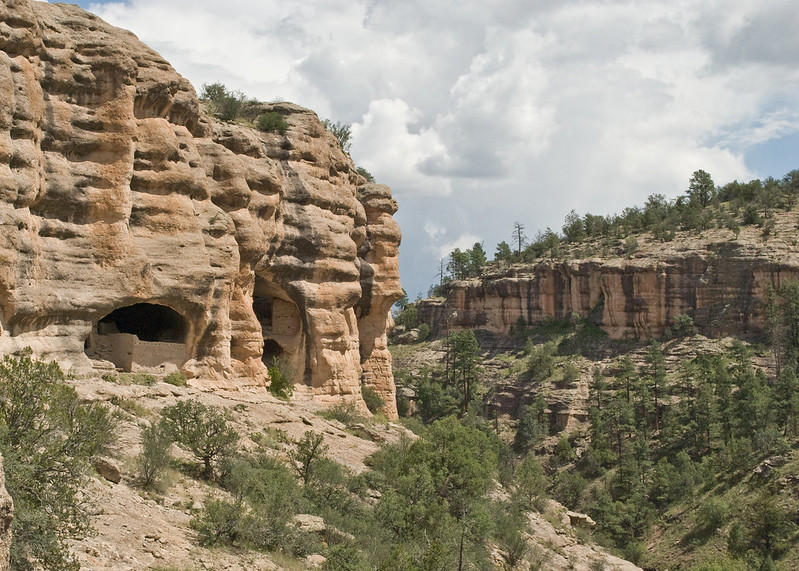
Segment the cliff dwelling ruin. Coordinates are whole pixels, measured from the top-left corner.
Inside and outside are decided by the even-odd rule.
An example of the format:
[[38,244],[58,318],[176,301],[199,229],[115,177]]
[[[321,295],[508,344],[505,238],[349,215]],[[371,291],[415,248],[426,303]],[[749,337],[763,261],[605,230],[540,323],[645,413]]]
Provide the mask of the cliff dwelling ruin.
[[149,303],[139,303],[117,309],[108,314],[95,323],[85,345],[85,352],[90,358],[110,361],[119,369],[128,372],[143,370],[178,370],[188,358],[189,353],[186,341],[188,336],[189,322],[176,311],[166,306]]
[[298,308],[278,287],[260,276],[256,276],[253,297],[253,311],[261,327],[263,342],[262,362],[268,367],[272,366],[277,359],[293,367],[296,363],[287,363],[291,356],[295,356],[302,353],[303,342],[302,325]]

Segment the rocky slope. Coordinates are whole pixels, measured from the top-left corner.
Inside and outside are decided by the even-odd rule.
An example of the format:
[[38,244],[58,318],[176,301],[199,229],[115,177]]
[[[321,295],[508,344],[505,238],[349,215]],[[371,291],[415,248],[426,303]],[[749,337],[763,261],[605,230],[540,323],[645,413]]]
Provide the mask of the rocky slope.
[[[204,391],[194,387],[178,387],[162,382],[149,386],[123,384],[96,378],[73,381],[81,397],[88,401],[101,401],[112,407],[120,417],[119,440],[107,461],[118,468],[116,475],[95,474],[84,493],[93,514],[91,520],[96,532],[83,539],[71,542],[71,549],[83,569],[102,570],[179,569],[297,569],[320,568],[322,560],[317,553],[300,561],[279,553],[263,553],[236,548],[206,548],[197,544],[197,531],[191,528],[191,520],[201,509],[206,496],[225,497],[221,489],[172,469],[162,492],[145,492],[138,485],[136,477],[136,458],[140,450],[140,432],[143,426],[157,418],[161,409],[180,400],[193,399],[227,410],[232,424],[242,436],[241,449],[267,451],[281,461],[289,462],[288,451],[309,430],[323,435],[331,458],[356,474],[368,470],[363,461],[383,444],[414,436],[396,423],[367,421],[366,425],[347,426],[319,415],[324,409],[318,399],[303,398],[284,403],[258,392],[220,390]],[[621,569],[634,571],[637,567],[608,553],[578,529],[585,523],[568,516],[565,507],[550,501],[545,514],[529,513],[531,533],[523,535],[530,546],[530,569],[535,563],[546,569]],[[308,533],[318,532],[326,525],[321,518],[305,515],[310,520],[319,522]],[[502,568],[502,555],[496,550],[496,568]]]
[[699,236],[681,233],[672,242],[660,242],[646,236],[639,237],[640,246],[633,255],[543,261],[535,265],[489,266],[479,279],[450,282],[446,287],[447,298],[421,301],[418,316],[438,335],[450,328],[475,328],[506,336],[522,317],[526,324],[535,325],[551,319],[566,319],[575,314],[598,325],[613,338],[660,336],[678,315],[689,315],[700,332],[713,335],[745,335],[759,332],[762,324],[761,300],[767,283],[778,287],[787,280],[799,280],[799,249],[796,244],[797,212],[778,215],[775,234],[764,240],[760,228],[745,226],[738,237],[728,230],[710,230]]
[[359,395],[363,384],[383,395],[389,415],[395,415],[393,381],[385,337],[391,305],[400,295],[397,259],[400,231],[392,216],[397,207],[387,187],[366,182],[313,112],[288,103],[264,107],[281,114],[290,127],[285,135],[262,133],[240,125],[216,121],[205,112],[191,85],[137,38],[72,5],[9,0],[0,4],[0,232],[0,354],[28,347],[78,373],[98,367],[159,370],[181,369],[197,385],[231,388],[265,384],[272,358],[279,357],[295,383],[315,395]]

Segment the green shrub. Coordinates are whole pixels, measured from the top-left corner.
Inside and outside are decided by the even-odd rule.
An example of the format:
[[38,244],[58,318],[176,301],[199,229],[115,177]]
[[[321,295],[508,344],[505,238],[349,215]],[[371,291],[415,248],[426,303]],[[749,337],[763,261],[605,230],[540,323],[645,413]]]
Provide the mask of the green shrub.
[[625,253],[628,257],[635,253],[639,247],[638,239],[634,236],[629,236],[624,240],[624,244],[623,248]]
[[69,552],[67,540],[85,535],[91,528],[80,491],[85,483],[95,455],[105,452],[115,438],[116,420],[105,405],[81,402],[74,388],[66,384],[66,377],[55,362],[48,363],[32,358],[30,349],[19,357],[5,356],[0,362],[0,449],[3,455],[7,490],[16,504],[12,526],[11,569],[77,569],[78,565]]
[[281,135],[285,135],[290,125],[285,121],[280,113],[276,111],[270,111],[262,114],[258,117],[256,124],[258,129],[265,132],[273,132]]
[[287,365],[278,359],[274,359],[272,365],[268,369],[270,380],[269,390],[272,395],[283,400],[287,400],[293,395],[293,384],[291,380],[291,375],[287,370]]
[[369,387],[362,387],[362,397],[369,411],[374,414],[381,410],[385,406],[385,402],[373,388]]
[[231,121],[240,115],[244,106],[247,101],[243,93],[239,91],[230,91],[221,83],[217,82],[212,84],[203,84],[200,96],[201,99],[209,103],[212,112],[221,119],[227,121]]
[[327,554],[327,559],[321,568],[325,571],[368,571],[373,569],[365,555],[353,545],[345,544],[340,544],[331,547]]
[[298,441],[295,449],[289,453],[289,457],[295,465],[295,469],[305,485],[309,483],[316,467],[320,460],[326,457],[328,446],[324,444],[324,434],[306,431],[302,439]]
[[693,335],[694,331],[694,321],[692,317],[688,315],[679,315],[673,318],[671,332],[676,337],[683,337]]
[[375,180],[372,174],[364,168],[359,166],[357,167],[356,168],[356,172],[363,177],[370,183],[375,182]]
[[214,474],[213,464],[220,458],[231,453],[239,439],[238,433],[228,425],[228,418],[226,413],[217,407],[206,405],[196,400],[185,400],[164,408],[162,415],[166,430],[170,437],[194,456],[197,460],[202,462],[203,466],[202,475],[208,479],[212,479]]
[[121,385],[132,385],[130,384],[139,385],[150,386],[154,385],[157,381],[156,377],[149,373],[137,372],[135,373],[122,373],[118,375],[117,380]]
[[579,503],[587,484],[586,480],[577,474],[569,472],[561,472],[555,477],[553,493],[554,497],[560,502],[571,509],[576,509]]
[[397,395],[396,400],[396,404],[397,408],[398,416],[403,417],[407,417],[410,412],[410,400],[406,396],[402,395]]
[[417,342],[422,342],[428,339],[430,335],[430,327],[425,323],[420,323],[418,327],[418,335]]
[[418,311],[415,304],[408,304],[395,318],[395,324],[401,326],[405,327],[406,331],[415,328],[418,323]]
[[514,499],[528,510],[534,507],[538,498],[545,498],[548,482],[540,463],[534,454],[532,452],[526,456],[517,469],[514,478]]
[[351,145],[351,138],[352,134],[351,129],[351,125],[339,122],[333,123],[330,119],[325,119],[323,123],[326,129],[335,136],[341,148],[345,153],[349,152]]
[[166,376],[163,380],[165,383],[176,386],[187,386],[187,380],[185,376],[179,371],[173,371]]
[[151,411],[142,405],[136,400],[132,398],[126,398],[115,395],[110,398],[110,403],[118,407],[134,416],[147,417],[151,415]]
[[697,511],[697,521],[699,528],[707,532],[711,532],[724,526],[728,520],[730,513],[729,505],[721,499],[716,497],[711,497],[700,506]]
[[153,423],[148,426],[143,427],[141,433],[141,442],[142,450],[136,461],[139,483],[145,489],[156,489],[161,482],[172,459],[169,451],[172,441],[164,423]]
[[342,401],[327,409],[321,412],[321,417],[331,420],[336,420],[348,426],[356,423],[363,422],[365,419],[361,413],[355,401],[351,400]]
[[[278,549],[294,552],[298,543],[293,536],[293,529],[286,525],[296,512],[301,500],[300,490],[296,480],[285,463],[266,453],[261,453],[250,457],[238,457],[226,463],[222,485],[235,497],[241,499],[240,507],[243,514],[235,523],[235,539],[250,547],[272,551]],[[208,517],[206,523],[213,523],[214,518]]]
[[241,501],[232,502],[207,497],[204,502],[203,510],[192,519],[191,526],[198,532],[198,540],[201,546],[208,547],[219,545],[234,545],[242,535],[242,526],[245,510]]

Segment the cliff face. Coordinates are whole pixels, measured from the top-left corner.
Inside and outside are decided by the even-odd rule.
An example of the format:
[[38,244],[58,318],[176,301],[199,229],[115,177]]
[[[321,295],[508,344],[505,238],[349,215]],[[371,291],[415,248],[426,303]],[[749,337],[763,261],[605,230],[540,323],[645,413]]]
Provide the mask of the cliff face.
[[762,326],[761,301],[767,283],[777,288],[787,280],[799,280],[799,251],[796,246],[796,212],[780,217],[776,236],[763,241],[759,229],[747,228],[736,240],[729,231],[712,231],[699,238],[686,236],[669,243],[649,242],[631,258],[593,259],[542,262],[536,265],[517,265],[489,270],[478,280],[450,282],[446,300],[425,300],[420,304],[419,315],[437,334],[451,328],[476,328],[507,335],[522,317],[527,324],[539,324],[549,319],[565,319],[575,313],[598,325],[613,338],[660,336],[679,315],[690,315],[700,333],[742,335],[759,332]]
[[115,28],[75,6],[8,0],[0,8],[0,353],[31,346],[36,353],[79,371],[111,363],[122,368],[181,369],[199,384],[222,386],[264,385],[272,358],[281,358],[295,381],[322,395],[359,395],[362,384],[370,385],[393,404],[394,387],[385,338],[391,304],[401,295],[397,262],[400,230],[392,218],[397,206],[386,186],[367,184],[313,112],[288,103],[270,105],[290,126],[285,136],[263,133],[238,125],[218,122],[204,112],[191,85],[131,33]]

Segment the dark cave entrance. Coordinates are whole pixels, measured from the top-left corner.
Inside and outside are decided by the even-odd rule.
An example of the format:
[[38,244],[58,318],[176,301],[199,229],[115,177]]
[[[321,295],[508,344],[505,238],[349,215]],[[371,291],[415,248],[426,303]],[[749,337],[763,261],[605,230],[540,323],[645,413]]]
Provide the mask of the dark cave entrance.
[[257,295],[253,299],[253,310],[261,326],[263,331],[271,331],[273,323],[273,314],[274,298],[269,296]]
[[190,330],[190,324],[180,313],[164,305],[148,303],[139,303],[114,310],[96,322],[85,344],[85,353],[89,358],[113,363],[116,368],[128,372],[141,370],[154,371],[165,371],[178,369],[188,360],[188,350],[187,341]]
[[178,312],[166,306],[147,303],[141,303],[117,309],[98,321],[97,330],[100,335],[119,333],[125,333],[135,335],[140,341],[153,342],[184,343],[188,332],[188,323]]
[[283,354],[283,349],[277,341],[271,339],[267,339],[264,341],[262,361],[268,367],[273,366],[275,360],[279,360]]

